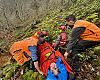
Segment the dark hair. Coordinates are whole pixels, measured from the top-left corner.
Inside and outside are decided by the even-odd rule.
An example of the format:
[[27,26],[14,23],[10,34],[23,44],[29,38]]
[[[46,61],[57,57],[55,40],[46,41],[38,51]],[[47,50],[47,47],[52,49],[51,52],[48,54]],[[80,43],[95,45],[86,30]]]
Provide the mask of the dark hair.
[[71,15],[68,16],[64,19],[67,21],[73,20],[71,21],[76,21],[76,20],[75,16]]

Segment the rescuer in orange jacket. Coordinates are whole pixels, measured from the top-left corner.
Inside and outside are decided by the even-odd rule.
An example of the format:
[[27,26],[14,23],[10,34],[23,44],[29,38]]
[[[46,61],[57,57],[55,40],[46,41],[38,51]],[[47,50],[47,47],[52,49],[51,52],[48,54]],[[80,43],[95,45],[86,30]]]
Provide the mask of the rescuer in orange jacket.
[[71,40],[69,42],[67,46],[67,52],[66,50],[65,56],[67,56],[67,53],[72,53],[73,51],[73,49],[78,50],[85,50],[87,48],[96,44],[99,44],[100,42],[100,28],[98,27],[94,24],[87,21],[81,20],[77,20],[76,22],[76,18],[74,16],[70,15],[71,16],[66,17],[66,22],[68,26],[72,28]]
[[[67,16],[65,20],[66,20],[67,25],[71,28],[72,28],[71,39],[68,43],[67,45],[67,49],[64,55],[67,59],[68,54],[70,58],[71,57],[72,60],[73,55],[77,54],[79,51],[83,51],[87,48],[95,45],[100,43],[100,28],[98,27],[94,24],[90,22],[83,20],[76,20],[76,18],[72,15],[68,16]],[[72,66],[75,66],[71,69],[75,68],[73,69],[78,69],[74,67],[76,66],[75,65],[79,66],[79,64],[77,64],[77,61],[79,61],[77,56],[77,58],[74,57],[73,60],[75,62],[72,62],[71,65],[74,63],[76,64]],[[77,70],[76,71],[77,73]]]

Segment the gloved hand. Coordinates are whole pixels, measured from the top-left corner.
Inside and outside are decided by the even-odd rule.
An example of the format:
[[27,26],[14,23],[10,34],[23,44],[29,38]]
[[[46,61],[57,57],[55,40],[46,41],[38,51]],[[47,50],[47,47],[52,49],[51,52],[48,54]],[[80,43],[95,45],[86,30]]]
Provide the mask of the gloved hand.
[[64,55],[65,59],[67,59],[68,53],[66,51]]

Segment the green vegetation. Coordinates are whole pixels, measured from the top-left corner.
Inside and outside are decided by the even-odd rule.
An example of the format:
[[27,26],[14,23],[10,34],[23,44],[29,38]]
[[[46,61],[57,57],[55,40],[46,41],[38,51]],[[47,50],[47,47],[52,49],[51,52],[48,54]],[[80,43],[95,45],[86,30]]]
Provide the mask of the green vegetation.
[[30,70],[26,72],[23,76],[23,80],[44,80],[44,77],[37,72],[32,72],[34,71]]
[[20,66],[19,67],[18,63],[12,63],[14,64],[11,63],[9,64],[8,64],[2,68],[1,67],[1,71],[0,74],[1,72],[0,77],[2,80],[7,80],[12,78],[10,77],[13,77],[16,72],[14,71],[17,70]]
[[[68,9],[61,11],[60,10],[51,12],[51,13],[36,21],[33,20],[32,24],[29,25],[32,25],[28,27],[24,26],[27,28],[23,29],[19,29],[19,28],[15,30],[14,37],[15,41],[20,40],[21,40],[32,35],[37,31],[45,30],[48,31],[49,34],[52,38],[52,43],[56,38],[56,36],[60,33],[59,26],[62,25],[66,25],[65,21],[64,20],[67,15],[72,14],[76,16],[78,20],[79,19],[82,19],[93,22],[93,23],[97,23],[99,22],[100,22],[100,14],[99,10],[100,12],[100,0],[78,0],[70,6],[69,5]],[[87,72],[90,73],[90,74],[93,72],[88,66],[88,70],[90,70],[86,72],[85,68],[84,69],[85,74],[84,75],[83,71],[79,77],[79,80],[83,80],[87,78],[88,80],[92,80],[89,78],[91,77],[92,79],[93,80],[100,80],[100,76],[100,72],[97,71],[100,70],[96,68],[99,67],[100,67],[100,46],[99,46],[92,48],[88,49],[84,52],[81,53],[83,54],[78,54],[80,61],[82,61],[82,66],[84,67],[87,67],[84,65],[88,65],[87,66],[91,64],[92,67],[95,68],[96,71],[94,77],[90,75],[90,76],[87,76]],[[16,71],[20,66],[16,63],[11,63],[11,64],[4,66],[6,67],[0,68],[0,79],[3,80],[7,80],[12,78],[10,77],[13,77],[16,72]],[[23,75],[22,76],[23,80],[44,80],[44,77],[37,72],[33,72],[32,70],[29,70],[26,68],[27,69]],[[67,35],[70,36],[71,30],[69,29],[65,31],[69,34]],[[1,39],[0,40],[0,46],[3,43]],[[98,25],[100,26],[100,23]],[[85,75],[85,77],[82,76]],[[99,74],[97,74],[98,72]]]

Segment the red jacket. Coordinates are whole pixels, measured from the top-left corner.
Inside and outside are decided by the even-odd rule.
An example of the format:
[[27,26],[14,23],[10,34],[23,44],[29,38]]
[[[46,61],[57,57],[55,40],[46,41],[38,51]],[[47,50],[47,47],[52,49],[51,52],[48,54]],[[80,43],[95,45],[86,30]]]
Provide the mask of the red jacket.
[[[43,72],[45,76],[47,76],[48,70],[49,67],[52,62],[56,62],[57,60],[58,59],[54,57],[61,57],[62,60],[66,67],[66,69],[69,73],[73,73],[71,68],[62,55],[59,51],[52,52],[55,50],[50,46],[50,44],[46,42],[45,43],[38,46],[38,48],[40,52],[40,65],[41,69]],[[55,54],[54,55],[54,53],[55,53]]]

